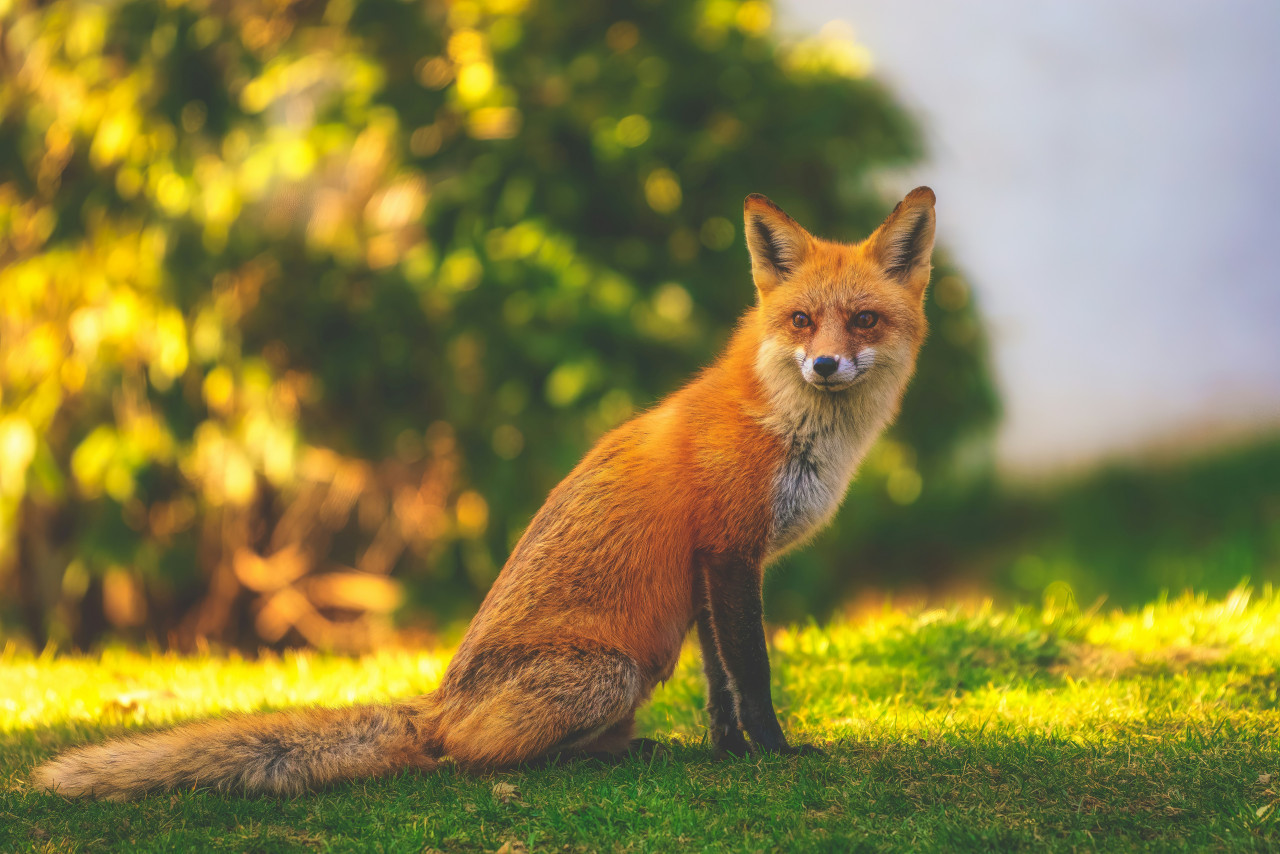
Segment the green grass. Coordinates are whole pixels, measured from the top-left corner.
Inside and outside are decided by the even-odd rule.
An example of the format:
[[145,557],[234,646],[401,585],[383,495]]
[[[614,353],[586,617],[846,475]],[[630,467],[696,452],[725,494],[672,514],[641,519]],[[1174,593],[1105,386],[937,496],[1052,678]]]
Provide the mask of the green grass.
[[250,799],[205,791],[183,792],[125,804],[69,801],[28,791],[24,780],[34,762],[69,744],[225,711],[384,699],[429,690],[441,675],[448,652],[391,651],[356,659],[302,653],[253,661],[218,657],[188,658],[113,650],[88,659],[8,651],[0,657],[0,850],[244,850],[643,851],[1106,850],[1278,850],[1280,841],[1280,594],[1237,591],[1223,600],[1187,597],[1132,612],[1083,615],[1071,609],[1001,611],[988,606],[909,612],[889,610],[848,622],[781,630],[772,637],[776,703],[793,738],[826,743],[828,758],[715,760],[705,743],[697,656],[691,652],[642,714],[642,730],[674,743],[669,757],[606,766],[593,761],[474,777],[452,769],[356,783],[292,800]]

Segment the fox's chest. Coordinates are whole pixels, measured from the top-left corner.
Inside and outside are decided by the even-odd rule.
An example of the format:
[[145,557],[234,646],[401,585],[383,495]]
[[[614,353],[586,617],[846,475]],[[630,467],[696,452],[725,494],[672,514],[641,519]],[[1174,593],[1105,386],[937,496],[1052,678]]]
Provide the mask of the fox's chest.
[[829,522],[841,503],[869,441],[862,439],[852,425],[836,425],[806,430],[803,426],[783,437],[785,448],[783,460],[774,478],[772,498],[773,521],[770,540],[770,557],[775,556],[806,539]]

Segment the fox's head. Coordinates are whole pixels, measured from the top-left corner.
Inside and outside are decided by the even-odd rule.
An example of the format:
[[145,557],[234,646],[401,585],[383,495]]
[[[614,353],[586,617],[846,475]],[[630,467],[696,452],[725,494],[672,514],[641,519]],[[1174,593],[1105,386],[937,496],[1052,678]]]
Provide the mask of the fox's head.
[[923,300],[930,275],[935,226],[934,192],[925,186],[911,191],[872,235],[857,245],[817,239],[767,198],[754,193],[745,200],[745,231],[759,297],[758,310],[763,335],[756,366],[765,382],[779,392],[796,386],[814,393],[836,395],[875,377],[904,383],[911,373],[926,330]]

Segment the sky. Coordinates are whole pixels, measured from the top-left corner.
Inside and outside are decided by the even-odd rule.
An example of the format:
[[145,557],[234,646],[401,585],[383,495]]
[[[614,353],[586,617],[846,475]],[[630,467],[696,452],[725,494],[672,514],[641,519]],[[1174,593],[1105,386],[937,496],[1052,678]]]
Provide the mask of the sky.
[[1203,444],[1280,427],[1280,183],[1280,3],[1270,0],[1221,0],[1211,3],[1146,0],[1080,0],[1028,3],[1023,0],[897,0],[781,0],[782,31],[807,34],[834,20],[846,21],[875,58],[875,72],[923,125],[929,161],[891,181],[897,191],[925,182],[938,193],[938,241],[952,252],[971,282],[992,338],[995,368],[1005,411],[996,446],[1000,464],[1009,473],[1049,472],[1151,450]]

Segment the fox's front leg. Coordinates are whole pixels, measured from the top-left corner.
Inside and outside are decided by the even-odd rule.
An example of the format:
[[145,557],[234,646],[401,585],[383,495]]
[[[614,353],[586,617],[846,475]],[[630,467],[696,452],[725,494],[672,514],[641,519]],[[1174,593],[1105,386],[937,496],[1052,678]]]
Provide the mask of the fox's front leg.
[[760,561],[736,555],[707,555],[703,561],[708,619],[716,650],[735,703],[737,721],[750,737],[755,749],[771,752],[792,753],[821,753],[809,744],[793,747],[787,744],[772,703],[768,654],[763,624],[762,585],[762,567]]
[[737,716],[735,699],[716,644],[708,605],[704,604],[698,614],[697,629],[707,686],[707,710],[713,742],[716,748],[736,756],[746,755],[749,749]]

